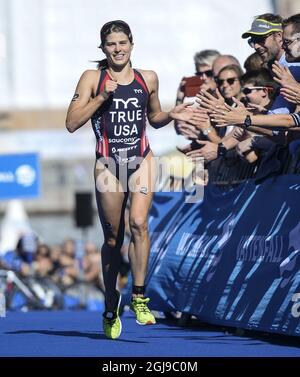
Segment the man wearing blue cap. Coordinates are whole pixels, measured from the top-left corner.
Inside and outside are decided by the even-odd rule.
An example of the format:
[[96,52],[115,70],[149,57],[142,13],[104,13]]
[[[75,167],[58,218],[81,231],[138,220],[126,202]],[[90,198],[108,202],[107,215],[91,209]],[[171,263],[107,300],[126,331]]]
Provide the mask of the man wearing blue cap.
[[249,38],[248,42],[250,46],[256,50],[256,51],[261,57],[264,63],[271,64],[277,59],[281,64],[280,58],[281,60],[284,56],[284,51],[282,47],[282,22],[283,20],[281,16],[268,13],[256,17],[251,26],[250,30],[242,34],[242,38]]
[[[277,61],[283,66],[288,66],[296,81],[300,83],[300,58],[292,57],[289,52],[289,47],[284,42],[285,34],[289,31],[286,29],[290,23],[288,20],[283,20],[281,16],[269,13],[265,13],[256,17],[252,23],[251,29],[242,34],[242,38],[249,38],[248,41],[249,45],[260,55],[264,63],[268,65],[271,70],[273,62]],[[270,114],[283,113],[291,113],[295,111],[295,104],[291,103],[284,99],[282,95],[278,95],[269,111]],[[291,20],[293,24],[297,21]]]

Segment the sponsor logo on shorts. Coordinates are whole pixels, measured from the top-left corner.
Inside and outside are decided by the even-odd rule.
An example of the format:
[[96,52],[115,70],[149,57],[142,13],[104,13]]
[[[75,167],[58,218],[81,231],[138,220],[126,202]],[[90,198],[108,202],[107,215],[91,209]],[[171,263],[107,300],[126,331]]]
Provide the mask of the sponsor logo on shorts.
[[139,146],[135,145],[133,146],[122,148],[117,148],[113,147],[112,149],[112,153],[121,152],[127,152],[133,150],[134,150]]
[[123,157],[118,156],[120,155],[114,154],[116,162],[120,165],[124,165],[129,163],[135,160],[136,156],[126,157],[125,158]]

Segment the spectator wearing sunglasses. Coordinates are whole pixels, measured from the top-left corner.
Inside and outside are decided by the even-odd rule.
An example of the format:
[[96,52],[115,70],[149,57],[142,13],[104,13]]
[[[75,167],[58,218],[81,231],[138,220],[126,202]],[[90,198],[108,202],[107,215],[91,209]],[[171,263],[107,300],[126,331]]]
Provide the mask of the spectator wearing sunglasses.
[[[216,84],[214,80],[213,75],[212,67],[215,60],[221,54],[216,50],[211,50],[203,50],[199,52],[194,55],[195,72],[195,76],[200,77],[203,81],[202,87],[209,90],[214,91],[216,88]],[[197,137],[199,132],[194,126],[188,125],[184,122],[174,121],[175,129],[177,133],[189,138]],[[179,86],[177,93],[176,101],[176,105],[179,105],[184,102],[188,102],[194,99],[194,97],[185,97],[184,86],[186,83],[184,79],[182,79]],[[199,88],[200,91],[200,85]]]
[[239,99],[241,98],[241,78],[244,72],[238,66],[234,65],[229,65],[221,69],[217,77],[216,82],[219,90],[222,95],[225,99],[225,102],[230,105],[233,105],[232,97]]
[[246,72],[241,78],[242,84],[242,91],[244,102],[247,106],[252,108],[256,113],[267,112],[271,105],[274,97],[276,89],[278,86],[274,80],[269,70],[263,68],[263,69]]
[[282,58],[284,51],[282,47],[282,22],[283,20],[281,16],[269,13],[268,13],[257,16],[252,23],[250,30],[242,34],[242,38],[249,38],[248,43],[259,55],[262,58],[263,62],[269,65],[273,63],[274,61]]
[[194,57],[195,66],[196,70],[195,74],[200,77],[202,78],[203,82],[204,82],[202,86],[204,89],[213,91],[217,88],[216,87],[215,81],[213,77],[213,72],[212,67],[215,60],[217,58],[221,55],[220,54],[219,52],[215,50],[203,50],[203,51],[196,53]]
[[[194,58],[195,70],[195,76],[201,77],[204,83],[206,89],[210,89],[215,90],[216,86],[214,81],[213,76],[212,66],[214,61],[220,54],[217,50],[204,50],[195,54]],[[183,78],[180,83],[179,88],[177,92],[176,105],[178,105],[184,102],[184,93],[182,89],[185,83]]]
[[[248,71],[241,77],[242,85],[243,102],[253,114],[268,113],[267,112],[271,105],[274,97],[275,89],[277,85],[268,69],[263,68],[259,70]],[[258,158],[258,153],[253,150],[252,144],[255,137],[262,136],[244,129],[241,134],[241,129],[236,129],[237,139],[239,143],[236,147],[237,152],[240,157],[247,159],[249,163],[255,162]],[[270,146],[270,143],[264,142],[264,145]]]

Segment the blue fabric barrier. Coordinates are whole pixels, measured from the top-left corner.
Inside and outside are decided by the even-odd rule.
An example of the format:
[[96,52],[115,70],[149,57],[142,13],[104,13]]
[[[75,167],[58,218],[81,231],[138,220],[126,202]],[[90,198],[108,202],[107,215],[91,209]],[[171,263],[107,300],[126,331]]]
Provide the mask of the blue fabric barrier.
[[205,321],[217,324],[300,336],[300,177],[295,175],[273,177],[258,185],[249,180],[235,188],[225,190],[209,184],[205,189],[203,201],[195,204],[185,203],[185,193],[159,193],[155,195],[150,217],[151,251],[148,272],[147,293],[151,299],[151,308],[160,311],[179,311],[192,314]]

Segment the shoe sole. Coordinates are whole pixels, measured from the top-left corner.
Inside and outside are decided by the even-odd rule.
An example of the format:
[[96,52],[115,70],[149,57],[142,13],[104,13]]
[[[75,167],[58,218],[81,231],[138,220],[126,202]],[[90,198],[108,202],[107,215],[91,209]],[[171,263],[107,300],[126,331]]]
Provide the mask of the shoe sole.
[[[145,323],[143,323],[139,322],[136,318],[136,323],[142,326],[147,325],[152,325],[156,324],[156,321],[152,322],[153,321],[148,321]],[[133,314],[136,315],[136,314],[130,307],[131,312],[135,313]]]
[[142,323],[137,320],[136,319],[136,323],[142,326],[149,325],[153,325],[157,323],[155,322],[149,321],[145,323]]
[[119,318],[120,326],[120,335],[119,333],[118,337],[114,338],[113,340],[114,340],[120,337],[122,330],[122,324],[119,314],[119,310],[121,303],[122,296],[120,292],[118,292],[119,294],[119,298],[117,308],[117,313]]

